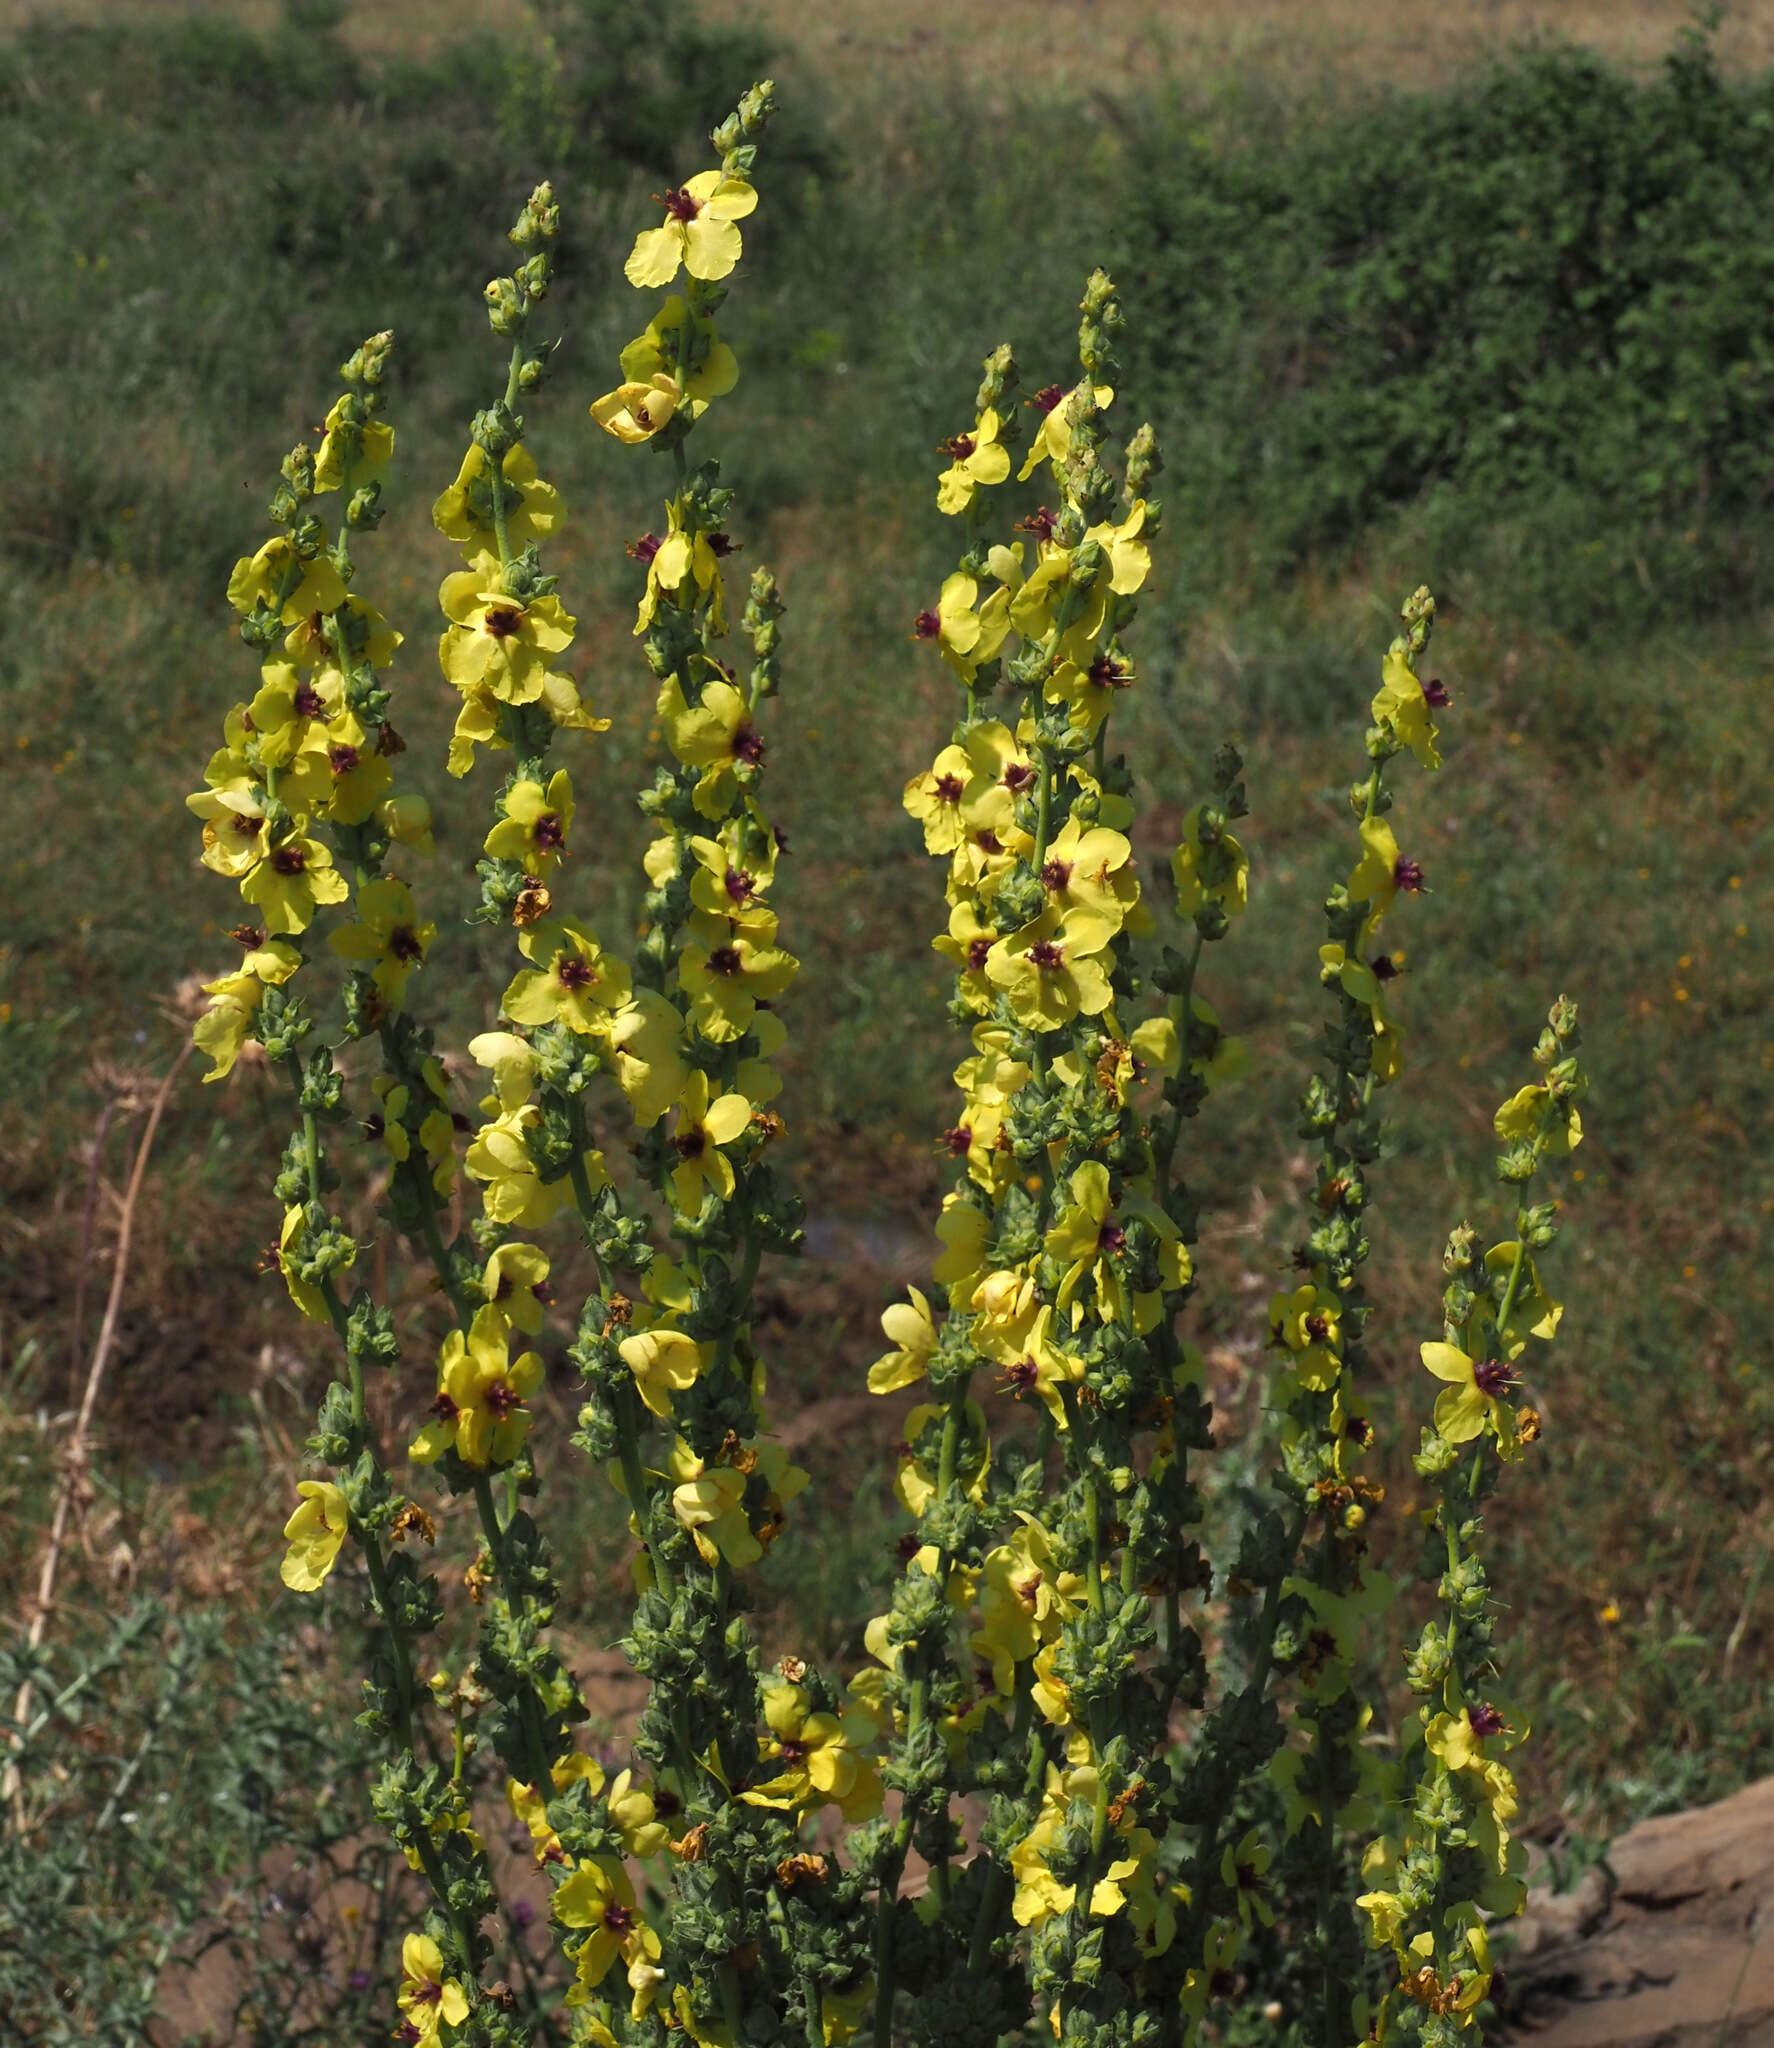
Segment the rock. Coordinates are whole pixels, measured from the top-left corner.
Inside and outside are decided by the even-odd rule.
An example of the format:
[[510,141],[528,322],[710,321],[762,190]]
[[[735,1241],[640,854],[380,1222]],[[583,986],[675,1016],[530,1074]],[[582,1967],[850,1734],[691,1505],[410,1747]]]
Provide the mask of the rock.
[[1511,2042],[1533,2048],[1774,2048],[1774,1780],[1768,1778],[1714,1805],[1643,1822],[1614,1843],[1604,1868],[1591,1869],[1567,1895],[1534,1889],[1505,1965]]

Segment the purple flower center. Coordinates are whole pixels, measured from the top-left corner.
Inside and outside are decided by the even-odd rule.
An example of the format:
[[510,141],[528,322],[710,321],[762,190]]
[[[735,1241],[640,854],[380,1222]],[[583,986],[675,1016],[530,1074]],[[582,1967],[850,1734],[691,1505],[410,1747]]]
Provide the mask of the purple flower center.
[[1496,1398],[1515,1384],[1514,1374],[1505,1362],[1487,1358],[1474,1364],[1474,1385],[1486,1398]]
[[1030,402],[1045,416],[1050,414],[1062,401],[1066,395],[1065,387],[1056,383],[1043,388],[1035,394]]
[[1401,855],[1394,863],[1393,878],[1396,888],[1405,893],[1416,893],[1423,888],[1423,871],[1418,861]]

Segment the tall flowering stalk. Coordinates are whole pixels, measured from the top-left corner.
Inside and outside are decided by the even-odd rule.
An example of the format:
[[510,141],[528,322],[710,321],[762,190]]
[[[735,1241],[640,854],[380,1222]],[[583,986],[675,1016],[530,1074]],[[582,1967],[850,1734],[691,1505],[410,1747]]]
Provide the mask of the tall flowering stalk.
[[[328,1387],[309,1448],[334,1476],[301,1482],[282,1578],[294,1591],[317,1591],[349,1538],[362,1556],[377,1625],[361,1721],[388,1741],[389,1757],[374,1793],[375,1808],[429,1885],[434,1907],[404,1944],[400,2027],[415,2041],[447,2021],[475,2045],[513,2039],[510,2014],[481,1987],[494,1949],[482,1926],[497,1904],[490,1867],[471,1819],[464,1744],[445,1757],[431,1725],[433,1698],[420,1667],[424,1641],[443,1615],[439,1584],[412,1564],[407,1540],[435,1541],[433,1518],[394,1485],[367,1415],[366,1375],[400,1362],[393,1315],[350,1277],[360,1249],[326,1199],[341,1183],[328,1151],[349,1120],[345,1072],[294,979],[316,963],[313,930],[321,910],[349,903],[354,915],[331,931],[328,949],[350,969],[341,992],[340,1044],[374,1038],[382,1055],[363,1125],[385,1152],[389,1219],[436,1246],[436,1203],[452,1189],[456,1166],[446,1078],[407,1000],[437,933],[390,859],[431,852],[429,808],[421,797],[396,793],[390,764],[403,750],[382,678],[401,637],[356,593],[352,537],[375,526],[394,436],[381,411],[392,336],[377,335],[353,356],[318,450],[294,449],[270,505],[277,532],[236,567],[228,587],[246,643],[262,656],[260,689],[226,716],[224,739],[189,807],[203,819],[203,862],[232,880],[261,920],[234,933],[246,951],[239,971],[207,986],[211,1002],[195,1033],[220,1080],[251,1038],[288,1077],[297,1119],[276,1185],[284,1222],[269,1256],[302,1314],[332,1328],[346,1373]],[[507,1440],[522,1427],[510,1414],[500,1418]],[[510,1327],[481,1330],[484,1350]]]
[[[1198,1358],[1179,1342],[1175,1317],[1192,1290],[1193,1206],[1176,1170],[1179,1133],[1233,1053],[1194,985],[1202,951],[1244,906],[1246,862],[1228,826],[1244,808],[1237,756],[1228,749],[1174,866],[1188,950],[1166,949],[1153,978],[1170,1002],[1151,1014],[1132,948],[1154,925],[1133,863],[1131,773],[1109,746],[1112,715],[1137,676],[1125,642],[1161,522],[1146,486],[1160,464],[1151,428],[1132,433],[1117,462],[1109,434],[1121,313],[1111,280],[1098,272],[1083,298],[1078,382],[1040,390],[1019,482],[1041,476],[1051,497],[994,540],[995,491],[1008,481],[1019,422],[1017,370],[1007,347],[988,360],[971,427],[946,444],[938,507],[964,521],[964,553],[918,627],[965,692],[952,738],[904,798],[948,872],[949,926],[936,945],[958,968],[952,1014],[969,1028],[972,1050],[955,1075],[963,1106],[943,1141],[958,1163],[932,1286],[883,1318],[896,1347],[869,1375],[880,1394],[926,1380],[930,1396],[908,1416],[898,1494],[920,1525],[890,1610],[868,1630],[901,1812],[875,1841],[879,2045],[902,2023],[915,2038],[989,2037],[1035,2019],[1063,2041],[1117,2038],[1178,1989],[1172,1960],[1178,1906],[1159,1847],[1177,1817],[1165,1729],[1174,1704],[1199,1705],[1204,1661],[1183,1602],[1204,1583],[1187,1453],[1208,1441]],[[912,1848],[929,1865],[929,1913],[896,1896]],[[957,1802],[990,1799],[976,1843],[962,1841]],[[1006,1428],[1006,1402],[1024,1409],[1024,1426]]]
[[1450,701],[1440,681],[1417,673],[1433,627],[1434,601],[1420,588],[1403,606],[1402,628],[1386,655],[1366,737],[1367,771],[1348,791],[1360,852],[1345,882],[1329,893],[1318,972],[1337,1014],[1325,1031],[1323,1068],[1312,1076],[1301,1104],[1300,1135],[1319,1146],[1310,1231],[1295,1255],[1297,1283],[1270,1303],[1270,1341],[1280,1363],[1272,1397],[1281,1414],[1278,1512],[1283,1528],[1254,1575],[1265,1591],[1256,1658],[1271,1665],[1291,1716],[1269,1772],[1285,1811],[1274,1882],[1287,1900],[1305,1977],[1317,1979],[1324,2040],[1362,2031],[1360,1940],[1344,1881],[1346,1833],[1364,1828],[1389,1788],[1389,1763],[1368,1738],[1374,1704],[1361,1693],[1366,1622],[1389,1604],[1395,1586],[1367,1563],[1369,1521],[1385,1491],[1361,1469],[1374,1439],[1363,1396],[1372,1308],[1363,1284],[1374,1167],[1384,1151],[1379,1097],[1404,1071],[1403,1033],[1388,998],[1401,964],[1380,938],[1384,920],[1425,885],[1421,862],[1401,849],[1389,815],[1396,799],[1387,772],[1406,753],[1430,773],[1442,765],[1434,714]]
[[[1450,1240],[1447,1332],[1423,1360],[1446,1384],[1417,1466],[1440,1487],[1441,1602],[1407,1670],[1424,1706],[1398,1762],[1379,1761],[1360,1687],[1362,1625],[1390,1590],[1367,1566],[1365,1222],[1381,1092],[1402,1070],[1380,923],[1423,879],[1392,833],[1387,766],[1406,750],[1435,768],[1440,684],[1418,679],[1434,605],[1418,591],[1385,662],[1354,806],[1361,853],[1329,901],[1319,975],[1337,1006],[1302,1127],[1322,1148],[1312,1228],[1272,1312],[1280,1492],[1219,1582],[1243,1617],[1212,1685],[1196,1605],[1215,1586],[1189,1457],[1211,1442],[1200,1360],[1178,1323],[1198,1285],[1185,1127],[1243,1058],[1200,988],[1202,963],[1247,905],[1243,761],[1222,747],[1169,864],[1173,942],[1163,944],[1132,845],[1134,774],[1110,739],[1137,672],[1129,637],[1161,528],[1153,429],[1113,438],[1121,306],[1102,272],[1084,292],[1077,381],[1023,398],[1009,346],[988,357],[970,422],[943,446],[937,507],[960,524],[959,560],[914,628],[959,686],[957,722],[903,801],[946,873],[953,1018],[967,1033],[933,1275],[887,1312],[872,1392],[921,1391],[904,1420],[896,1491],[916,1526],[862,1671],[843,1684],[788,1653],[769,1670],[745,1619],[745,1577],[808,1482],[770,1435],[751,1301],[764,1257],[798,1250],[802,1207],[775,1174],[783,1000],[799,974],[775,909],[787,851],[762,802],[784,603],[766,567],[730,595],[735,495],[692,439],[740,373],[717,323],[741,259],[773,88],[760,83],[711,137],[717,162],[664,194],[625,271],[656,303],[591,414],[601,432],[668,465],[659,529],[636,537],[638,639],[668,757],[638,799],[651,825],[643,933],[630,959],[601,940],[581,882],[597,804],[565,750],[605,729],[567,667],[576,627],[543,557],[567,513],[524,440],[559,218],[544,184],[511,231],[519,261],[485,291],[506,366],[433,519],[461,560],[440,586],[439,667],[458,700],[446,766],[457,777],[496,771],[474,915],[512,940],[497,1021],[467,1048],[487,1078],[477,1123],[461,1113],[414,995],[439,938],[404,870],[431,846],[429,809],[396,785],[387,670],[400,638],[355,591],[354,538],[380,518],[387,335],[354,355],[320,447],[287,458],[269,538],[229,585],[262,673],[195,794],[206,861],[256,913],[196,1035],[220,1079],[252,1039],[288,1077],[297,1119],[276,1185],[284,1222],[269,1262],[339,1347],[282,1573],[312,1593],[354,1546],[376,1624],[362,1720],[388,1744],[374,1804],[433,1901],[404,1943],[396,2037],[485,2048],[570,2038],[605,2047],[984,2043],[1029,2027],[1077,2048],[1191,2042],[1244,1991],[1258,1932],[1284,1927],[1317,1991],[1304,2037],[1342,2048],[1369,2026],[1355,1904],[1398,1970],[1372,2020],[1383,2040],[1409,2009],[1430,2041],[1468,2025],[1490,1981],[1480,1914],[1509,1908],[1518,1890],[1477,1519],[1496,1467],[1533,1434],[1514,1362],[1558,1320],[1532,1262],[1554,1231],[1545,1203],[1480,1260],[1469,1231]],[[631,1768],[613,1777],[577,1744],[586,1709],[558,1650],[531,1409],[561,1277],[544,1233],[574,1234],[592,1274],[568,1353],[584,1384],[574,1439],[628,1517],[636,1601],[623,1649],[649,1686]],[[383,1172],[382,1218],[431,1264],[442,1338],[398,1332],[333,1207],[349,1101]],[[1505,1178],[1521,1186],[1577,1135],[1574,1013],[1560,1003],[1538,1053],[1547,1077],[1500,1112]],[[425,1386],[405,1460],[455,1507],[436,1514],[398,1489],[371,1424],[366,1379],[418,1343]],[[502,1797],[549,1885],[553,1958],[526,1943],[481,1840],[488,1797]],[[453,1678],[426,1656],[444,1596],[411,1553],[468,1525],[474,1654]],[[307,995],[325,914],[342,978],[335,1040],[324,1041]],[[1351,1830],[1375,1831],[1359,1903],[1345,1882]],[[457,1229],[459,1172],[479,1191],[479,1215]]]
[[1585,1090],[1575,1004],[1559,998],[1532,1055],[1543,1078],[1518,1090],[1497,1112],[1494,1129],[1506,1148],[1496,1161],[1499,1179],[1518,1190],[1513,1236],[1480,1252],[1478,1234],[1463,1224],[1447,1239],[1443,1337],[1421,1345],[1422,1364],[1441,1386],[1414,1465],[1437,1496],[1425,1518],[1424,1577],[1434,1584],[1441,1613],[1427,1622],[1406,1660],[1406,1681],[1422,1705],[1406,1724],[1400,1788],[1362,1862],[1375,1887],[1359,1899],[1375,1943],[1391,1947],[1397,1977],[1373,2022],[1380,2042],[1418,2038],[1429,2048],[1449,2048],[1493,1987],[1486,1920],[1521,1910],[1525,1855],[1508,1831],[1518,1805],[1514,1779],[1503,1757],[1526,1737],[1527,1727],[1498,1694],[1494,1603],[1480,1553],[1482,1510],[1507,1464],[1517,1461],[1541,1433],[1540,1416],[1523,1399],[1529,1353],[1556,1336],[1563,1310],[1542,1285],[1535,1256],[1557,1236],[1557,1202],[1528,1203],[1527,1190],[1547,1162],[1567,1157],[1583,1135],[1577,1103]]

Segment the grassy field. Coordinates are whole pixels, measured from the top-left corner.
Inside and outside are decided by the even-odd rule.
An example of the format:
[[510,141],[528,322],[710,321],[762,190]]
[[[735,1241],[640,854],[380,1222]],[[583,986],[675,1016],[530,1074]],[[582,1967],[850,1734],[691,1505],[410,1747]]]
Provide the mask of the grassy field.
[[[1207,993],[1254,1058],[1199,1131],[1208,1210],[1197,1321],[1235,1443],[1259,1427],[1266,1299],[1298,1234],[1303,1167],[1290,1116],[1320,1018],[1314,907],[1346,856],[1345,786],[1394,609],[1425,578],[1445,600],[1434,661],[1454,694],[1447,770],[1400,804],[1431,885],[1406,934],[1412,1056],[1375,1225],[1394,1533],[1409,1524],[1418,1335],[1432,1333],[1446,1227],[1490,1216],[1488,1120],[1559,989],[1581,1000],[1596,1083],[1555,1281],[1569,1306],[1544,1443],[1493,1523],[1517,1644],[1511,1682],[1538,1726],[1525,1784],[1533,1833],[1592,1836],[1770,1768],[1774,1587],[1766,1584],[1774,1199],[1767,521],[1757,431],[1773,356],[1754,196],[1714,176],[1767,93],[1774,25],[1733,18],[1718,34],[1716,90],[1655,84],[1685,8],[1370,5],[877,7],[656,10],[661,67],[566,33],[552,69],[533,56],[531,9],[362,3],[334,39],[269,7],[47,6],[0,53],[0,247],[26,319],[0,407],[0,699],[6,704],[0,961],[0,1572],[17,1584],[39,1545],[47,1471],[80,1384],[69,1324],[100,1105],[165,1069],[180,1029],[157,1004],[230,963],[228,890],[200,871],[183,797],[250,670],[220,593],[284,447],[314,425],[338,360],[372,326],[397,327],[400,454],[360,584],[408,634],[399,723],[455,848],[429,882],[443,911],[467,904],[466,828],[484,799],[445,780],[431,590],[450,562],[427,516],[494,370],[477,303],[517,194],[552,170],[568,210],[559,384],[533,407],[529,443],[575,515],[556,556],[589,691],[614,725],[582,758],[609,822],[579,887],[608,934],[633,927],[652,699],[626,626],[654,477],[585,421],[634,316],[615,272],[644,201],[770,39],[792,90],[731,331],[746,371],[719,429],[750,558],[776,565],[789,600],[790,680],[771,740],[773,787],[793,848],[784,937],[803,958],[785,1100],[794,1162],[821,1221],[805,1264],[769,1276],[764,1324],[782,1429],[849,1514],[836,1541],[806,1512],[771,1560],[765,1632],[850,1659],[901,1525],[886,1484],[895,1423],[859,1394],[882,1303],[924,1260],[954,1043],[929,942],[942,891],[897,798],[947,730],[949,695],[908,635],[945,565],[931,450],[969,406],[979,357],[1012,334],[1032,387],[1063,375],[1078,282],[1103,254],[1129,285],[1131,407],[1154,412],[1173,454],[1158,593],[1138,626],[1146,682],[1125,734],[1149,799],[1138,851],[1156,873],[1213,745],[1235,729],[1250,761],[1253,906]],[[187,1610],[260,1615],[322,1358],[254,1271],[284,1119],[247,1070],[222,1089],[178,1088],[150,1172],[63,1631],[144,1590]],[[1706,288],[1743,321],[1683,328],[1684,364],[1645,363],[1640,312],[1674,317],[1621,255],[1606,388],[1571,319],[1523,339],[1476,307],[1385,424],[1371,363],[1416,362],[1338,283],[1398,243],[1379,204],[1381,108],[1424,163],[1448,131],[1511,115],[1483,64],[1556,28],[1626,68],[1507,71],[1523,107],[1567,106],[1575,77],[1639,204],[1678,141],[1706,156],[1719,256]],[[554,1330],[552,1463],[572,1639],[593,1656],[621,1625],[622,1538],[563,1443],[574,1400]],[[493,1016],[504,943],[448,917],[453,1052]],[[134,1111],[109,1122],[86,1285],[91,1342]],[[1622,420],[1618,494],[1558,419]],[[1485,439],[1512,376],[1541,408],[1525,444]],[[1575,231],[1552,279],[1523,282],[1504,312],[1547,301],[1588,246]],[[1457,295],[1453,278],[1407,317],[1426,332]],[[1274,167],[1262,124],[1281,106],[1290,158]],[[1310,494],[1350,509],[1319,529],[1298,514]]]
[[[1131,67],[1159,59],[1186,76],[1258,67],[1275,80],[1314,89],[1328,76],[1392,78],[1407,84],[1444,84],[1499,50],[1549,37],[1580,44],[1628,66],[1660,62],[1673,36],[1694,17],[1683,0],[1451,0],[1435,7],[1392,4],[1392,0],[1261,0],[1233,9],[1216,0],[1010,0],[988,7],[975,0],[894,0],[810,10],[795,0],[710,0],[698,13],[709,23],[757,25],[848,85],[896,75],[944,74],[974,85],[994,80],[1025,85],[1084,79],[1118,91]],[[532,0],[352,0],[341,27],[351,48],[373,54],[425,54],[478,32],[521,37],[550,12]],[[199,13],[264,33],[282,17],[278,0],[131,0],[127,12],[138,19]],[[108,23],[120,18],[116,0],[4,0],[0,29],[15,34],[35,23]],[[1717,40],[1722,60],[1734,68],[1759,68],[1774,59],[1774,22],[1741,5],[1728,11]]]

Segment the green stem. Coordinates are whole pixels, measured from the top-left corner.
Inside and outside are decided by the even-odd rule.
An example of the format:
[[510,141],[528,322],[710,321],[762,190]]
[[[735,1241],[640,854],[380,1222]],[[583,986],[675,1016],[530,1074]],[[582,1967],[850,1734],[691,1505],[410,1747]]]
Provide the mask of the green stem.
[[[500,1523],[489,1472],[482,1470],[475,1473],[474,1494],[481,1524],[497,1569],[508,1613],[514,1624],[525,1605],[515,1587],[504,1527]],[[539,1717],[535,1690],[526,1683],[521,1694],[521,1715],[532,1774],[532,1783],[538,1795],[546,1800],[552,1780],[552,1766]]]

